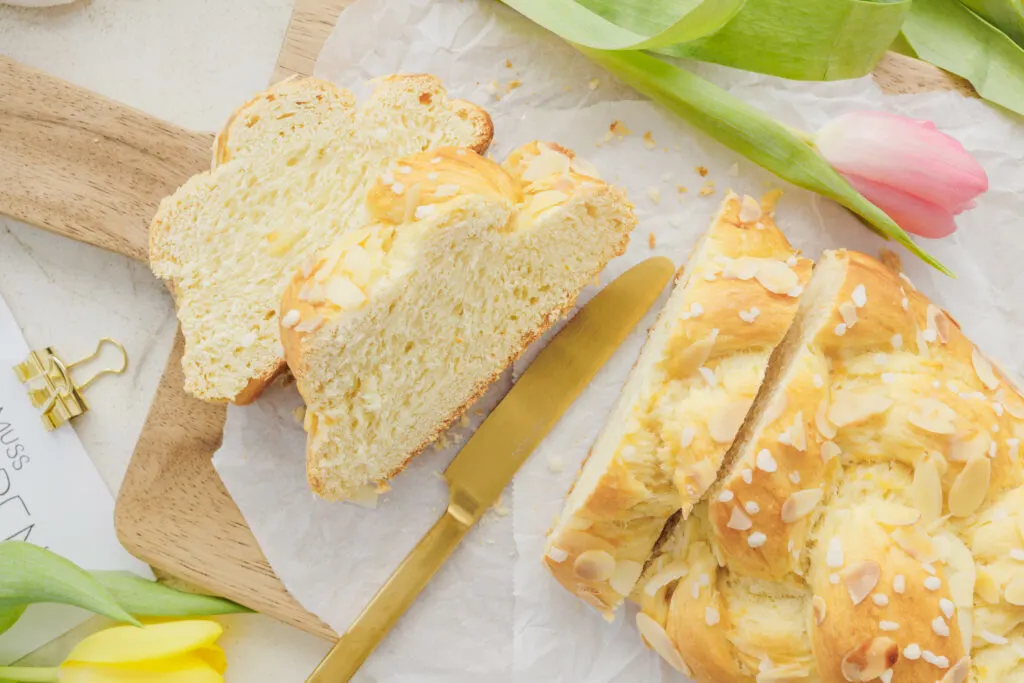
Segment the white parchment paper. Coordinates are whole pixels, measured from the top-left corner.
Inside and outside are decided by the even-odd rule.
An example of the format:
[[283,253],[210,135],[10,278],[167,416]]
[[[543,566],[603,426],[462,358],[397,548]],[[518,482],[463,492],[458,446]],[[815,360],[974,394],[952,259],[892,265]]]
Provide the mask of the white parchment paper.
[[[680,265],[714,213],[726,188],[757,195],[774,186],[787,189],[775,218],[794,244],[815,258],[823,248],[844,246],[876,254],[883,243],[837,205],[778,181],[621,85],[557,39],[492,0],[359,0],[344,12],[321,55],[316,74],[366,94],[366,79],[394,72],[431,72],[442,78],[451,94],[485,105],[495,122],[494,157],[501,159],[517,145],[534,139],[556,140],[596,164],[605,178],[626,188],[641,220],[627,254],[609,264],[603,283],[652,254],[667,255]],[[544,536],[636,356],[653,312],[602,371],[523,468],[500,507],[474,530],[359,675],[364,681],[555,681],[592,683],[683,680],[642,647],[629,611],[610,625],[556,585],[540,564]],[[291,386],[277,386],[254,406],[229,409],[224,444],[213,462],[281,580],[303,605],[341,632],[443,510],[447,494],[439,475],[479,417],[511,384],[505,377],[475,411],[474,419],[450,437],[455,443],[423,455],[399,477],[375,509],[318,501],[307,489],[304,472],[304,434],[290,411],[301,402]],[[689,66],[788,124],[812,131],[847,110],[878,109],[929,120],[960,139],[988,171],[992,188],[973,211],[960,217],[957,235],[926,246],[958,274],[956,281],[943,277],[904,254],[904,266],[916,285],[953,313],[971,337],[1018,376],[1024,368],[1024,354],[1016,340],[1024,326],[1024,186],[1024,124],[978,102],[945,93],[897,97],[884,96],[869,79],[829,84],[801,84],[704,65]],[[621,120],[633,133],[605,141],[611,121]],[[713,180],[715,192],[703,198],[698,191]],[[537,350],[537,346],[516,364],[521,370]],[[709,169],[705,179],[695,167]]]

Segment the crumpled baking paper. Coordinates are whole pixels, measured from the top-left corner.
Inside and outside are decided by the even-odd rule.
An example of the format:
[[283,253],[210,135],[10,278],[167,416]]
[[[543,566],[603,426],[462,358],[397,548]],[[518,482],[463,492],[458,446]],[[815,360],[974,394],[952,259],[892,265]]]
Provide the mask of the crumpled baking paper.
[[[666,255],[680,266],[714,214],[727,188],[757,196],[774,186],[786,189],[775,218],[793,243],[815,258],[823,248],[842,246],[876,254],[885,243],[835,204],[782,183],[622,86],[566,45],[503,6],[489,0],[358,0],[344,12],[321,54],[316,73],[365,95],[367,79],[394,72],[431,72],[442,78],[450,93],[487,107],[495,123],[494,157],[500,159],[519,144],[535,139],[556,140],[595,164],[606,179],[626,188],[641,220],[627,253],[608,265],[603,284],[650,255]],[[541,565],[543,538],[639,351],[652,311],[523,467],[503,501],[468,537],[361,671],[357,681],[598,683],[685,680],[642,646],[627,607],[611,625],[558,586]],[[230,407],[224,443],[213,462],[279,577],[300,602],[341,633],[444,509],[447,491],[439,476],[461,441],[512,382],[506,374],[449,440],[455,442],[420,456],[372,509],[317,500],[305,485],[303,432],[290,411],[301,404],[293,386],[278,385],[252,407]],[[926,246],[959,275],[950,280],[905,255],[904,267],[917,286],[950,311],[982,348],[1019,376],[1024,358],[1016,341],[1024,322],[1024,243],[1018,226],[1024,210],[1024,176],[1018,169],[1024,154],[1024,124],[980,103],[947,93],[895,97],[883,95],[869,79],[834,83],[797,83],[705,65],[688,66],[790,125],[813,131],[841,112],[874,108],[930,120],[962,141],[988,171],[992,188],[960,222],[956,235]],[[632,131],[628,136],[609,136],[609,125],[617,119]],[[515,364],[520,373],[543,341]],[[598,290],[589,286],[581,302]]]

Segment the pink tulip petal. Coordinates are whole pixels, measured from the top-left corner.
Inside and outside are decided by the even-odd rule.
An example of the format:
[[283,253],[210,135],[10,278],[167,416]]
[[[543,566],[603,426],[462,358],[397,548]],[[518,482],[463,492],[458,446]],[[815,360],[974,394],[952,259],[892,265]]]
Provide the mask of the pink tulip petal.
[[988,189],[988,180],[984,170],[957,140],[937,130],[931,122],[904,118],[881,112],[854,112],[838,117],[819,131],[815,139],[818,149],[834,167],[845,175],[853,175],[887,185],[956,214],[968,208],[973,199]]
[[927,238],[938,238],[945,237],[953,233],[957,227],[952,214],[940,206],[928,202],[912,195],[903,193],[887,185],[854,175],[843,174],[852,186],[888,215],[907,232]]

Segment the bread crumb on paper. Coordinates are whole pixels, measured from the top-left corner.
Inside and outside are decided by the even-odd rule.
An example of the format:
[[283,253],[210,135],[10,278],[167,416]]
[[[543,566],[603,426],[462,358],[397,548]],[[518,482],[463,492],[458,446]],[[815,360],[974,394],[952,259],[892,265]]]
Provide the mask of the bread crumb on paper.
[[600,85],[600,80],[596,78],[593,79],[588,82],[588,88],[592,91],[597,89]]
[[650,249],[656,249],[656,237],[653,231],[649,233],[648,240],[648,244]]
[[514,67],[513,66],[510,60],[506,58],[505,63],[505,67],[510,69]]
[[681,184],[676,186],[677,192],[679,194],[685,194],[689,191],[687,187]]
[[695,170],[702,177],[707,177],[710,171],[704,166],[697,166]]
[[714,194],[715,190],[715,185],[714,181],[708,181],[699,191],[699,195],[703,197],[709,196]]
[[661,193],[659,188],[651,186],[647,190],[647,195],[651,202],[655,204],[660,204],[661,200]]
[[644,145],[648,150],[652,150],[656,148],[656,144],[652,136],[652,132],[648,130],[644,133],[643,138]]

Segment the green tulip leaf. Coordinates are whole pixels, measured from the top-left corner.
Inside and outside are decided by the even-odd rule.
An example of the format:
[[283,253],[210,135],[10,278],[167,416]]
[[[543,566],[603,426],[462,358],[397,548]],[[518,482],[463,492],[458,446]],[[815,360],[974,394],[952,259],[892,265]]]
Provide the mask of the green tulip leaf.
[[177,590],[153,581],[146,580],[128,572],[110,571],[93,571],[92,575],[114,598],[121,607],[134,616],[167,617],[181,617],[204,616],[238,613],[248,613],[252,610],[222,598],[190,593]]
[[919,57],[968,80],[983,98],[1024,116],[1024,50],[998,29],[955,0],[914,0],[912,10],[903,27],[903,35]]
[[665,106],[697,129],[792,184],[818,193],[834,200],[860,216],[870,228],[885,238],[897,241],[924,261],[947,275],[953,275],[948,269],[914,242],[905,231],[880,209],[860,194],[806,142],[786,127],[710,82],[646,53],[601,51],[576,46],[586,55],[630,86]]
[[502,0],[508,5],[531,20],[567,40],[593,48],[612,50],[650,49],[694,40],[719,30],[733,17],[743,4],[744,0],[646,0],[630,2],[614,0]]
[[26,608],[25,604],[17,606],[13,606],[0,609],[0,634],[2,634],[11,628],[20,619]]
[[961,0],[962,3],[1007,35],[1019,45],[1024,47],[1024,4],[1019,0]]
[[138,625],[137,621],[120,606],[106,589],[88,573],[66,559],[43,548],[21,541],[4,541],[0,546],[0,610],[36,603],[61,603],[74,605],[118,621]]

